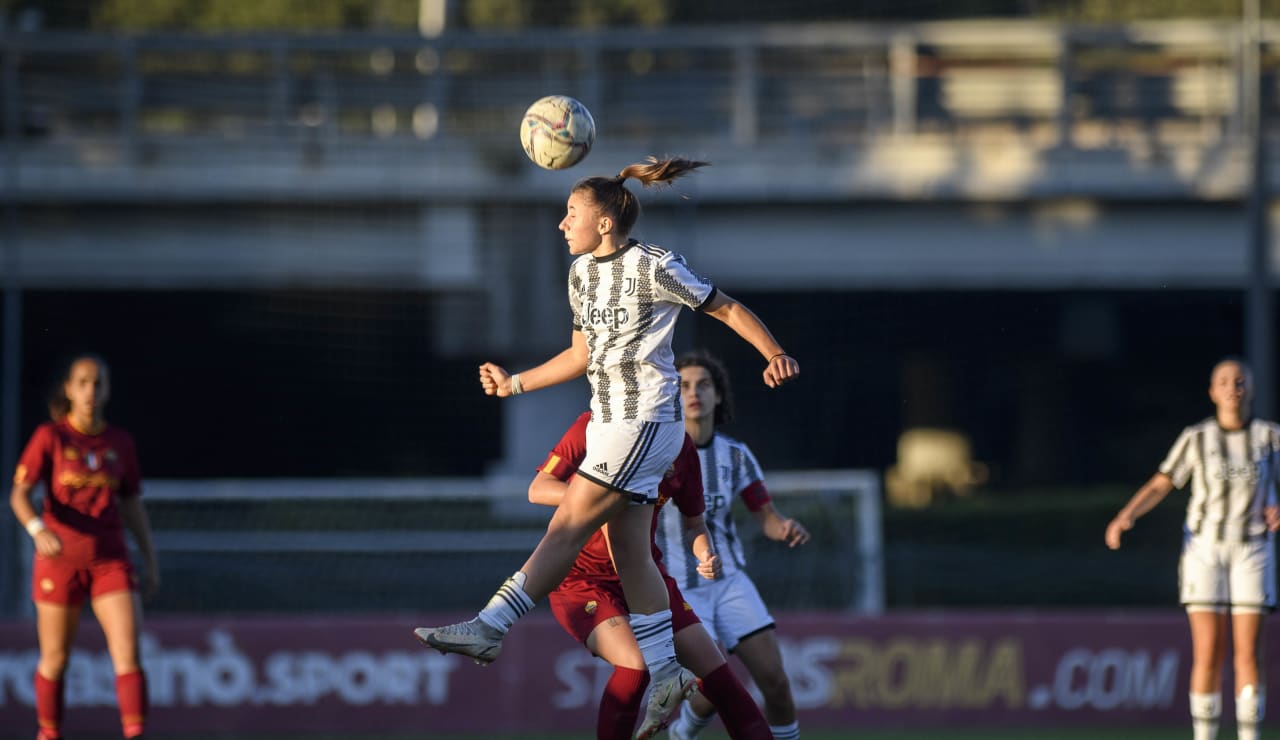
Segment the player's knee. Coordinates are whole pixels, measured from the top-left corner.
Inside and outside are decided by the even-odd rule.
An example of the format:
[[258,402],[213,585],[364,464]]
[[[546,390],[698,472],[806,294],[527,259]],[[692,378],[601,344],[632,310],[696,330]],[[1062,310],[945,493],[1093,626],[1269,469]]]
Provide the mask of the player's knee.
[[51,680],[58,681],[63,675],[67,666],[69,655],[65,649],[47,649],[42,646],[37,669],[41,675]]
[[789,679],[785,671],[770,671],[756,680],[757,686],[768,703],[777,706],[783,706],[791,704],[791,692]]
[[1223,660],[1215,656],[1201,656],[1193,655],[1191,669],[1192,673],[1206,677],[1208,684],[1216,686],[1220,683],[1223,667]]

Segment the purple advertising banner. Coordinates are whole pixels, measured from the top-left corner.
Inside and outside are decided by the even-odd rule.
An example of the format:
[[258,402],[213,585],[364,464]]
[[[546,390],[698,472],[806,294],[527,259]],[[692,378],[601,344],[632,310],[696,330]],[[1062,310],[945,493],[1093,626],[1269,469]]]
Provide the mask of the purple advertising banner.
[[[610,669],[571,640],[544,612],[522,620],[507,639],[500,660],[488,668],[421,648],[410,633],[415,625],[444,623],[469,615],[445,614],[412,618],[153,618],[144,625],[143,655],[151,696],[150,728],[157,732],[256,732],[591,731],[600,694]],[[1179,725],[1186,723],[1189,638],[1185,617],[1174,609],[1166,613],[893,613],[872,619],[828,613],[780,613],[778,633],[803,725],[811,728]],[[86,619],[67,674],[67,731],[112,729],[117,726],[113,674],[99,629]],[[37,657],[32,623],[0,623],[0,727],[25,737],[34,733],[32,676]],[[1274,666],[1280,653],[1270,647],[1265,661]],[[1223,716],[1232,716],[1229,682]]]

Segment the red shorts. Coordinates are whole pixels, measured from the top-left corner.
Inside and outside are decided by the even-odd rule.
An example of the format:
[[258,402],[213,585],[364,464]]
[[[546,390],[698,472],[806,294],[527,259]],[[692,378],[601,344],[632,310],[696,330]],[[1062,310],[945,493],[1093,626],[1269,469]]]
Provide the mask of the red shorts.
[[50,558],[36,554],[32,570],[32,601],[71,607],[82,605],[86,597],[94,598],[112,592],[124,590],[129,591],[134,590],[134,573],[128,558],[87,560],[69,559],[64,556]]
[[[613,617],[628,618],[629,613],[621,585],[617,578],[605,579],[571,577],[564,580],[549,596],[550,606],[559,624],[576,640],[585,644],[588,637],[598,626]],[[670,596],[673,634],[700,621],[679,590],[674,579],[667,575],[662,574]]]

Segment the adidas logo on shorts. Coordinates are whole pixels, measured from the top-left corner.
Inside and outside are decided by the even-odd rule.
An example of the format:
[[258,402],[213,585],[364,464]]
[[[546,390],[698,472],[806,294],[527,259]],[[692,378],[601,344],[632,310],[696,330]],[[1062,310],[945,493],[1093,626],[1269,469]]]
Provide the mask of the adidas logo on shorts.
[[602,462],[592,467],[595,471],[601,474],[608,475],[608,469],[607,462]]

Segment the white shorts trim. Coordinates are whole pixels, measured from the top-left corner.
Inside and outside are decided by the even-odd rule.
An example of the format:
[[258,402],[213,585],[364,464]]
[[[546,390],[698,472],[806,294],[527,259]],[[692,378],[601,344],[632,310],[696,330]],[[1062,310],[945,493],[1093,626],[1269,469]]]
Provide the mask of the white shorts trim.
[[1274,537],[1269,535],[1248,540],[1217,540],[1210,536],[1185,533],[1179,565],[1179,581],[1180,599],[1188,611],[1209,611],[1219,613],[1263,613],[1275,609],[1276,602]]
[[685,431],[682,421],[663,422],[635,421],[598,422],[592,419],[586,427],[586,454],[576,473],[606,488],[628,494],[635,504],[656,504],[658,497],[658,486],[671,467],[683,446]]
[[775,623],[753,582],[744,572],[738,571],[719,580],[699,583],[696,588],[681,589],[685,599],[714,638],[722,644],[731,653],[742,640],[761,631],[774,627]]

